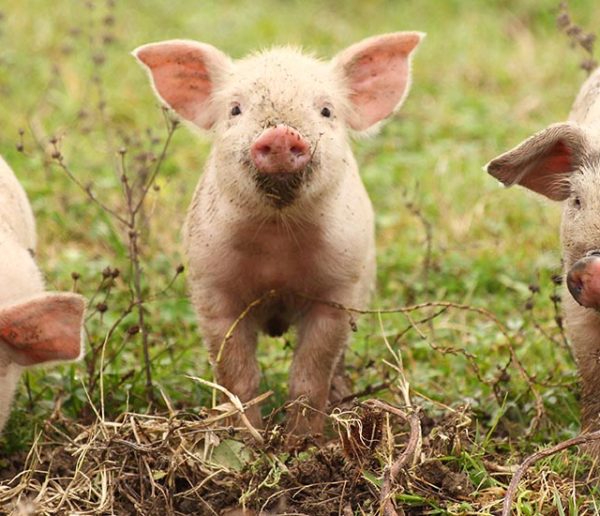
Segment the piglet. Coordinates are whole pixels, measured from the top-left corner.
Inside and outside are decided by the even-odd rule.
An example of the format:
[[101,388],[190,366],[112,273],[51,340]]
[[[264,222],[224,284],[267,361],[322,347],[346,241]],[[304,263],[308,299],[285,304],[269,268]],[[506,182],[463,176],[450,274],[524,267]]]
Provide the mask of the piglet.
[[42,276],[33,259],[36,238],[33,214],[25,193],[9,166],[0,157],[0,380],[0,430],[2,430],[10,411],[10,406],[18,380],[24,368],[46,362],[78,359],[82,350],[81,336],[85,303],[81,296],[70,293],[45,293]]
[[[566,290],[563,300],[566,329],[573,348],[582,382],[582,417],[584,430],[600,429],[600,176],[600,68],[583,85],[571,111],[568,121],[554,124],[535,134],[513,149],[492,160],[487,166],[487,171],[507,186],[518,184],[563,204],[561,235]],[[590,449],[595,455],[600,456],[600,445]]]
[[[193,126],[214,132],[214,144],[191,203],[184,230],[189,265],[191,294],[218,381],[245,402],[258,395],[260,373],[256,356],[257,334],[282,335],[291,324],[297,326],[297,343],[289,375],[289,399],[302,400],[289,410],[287,429],[293,435],[321,434],[328,399],[343,396],[343,355],[351,330],[347,313],[321,301],[331,301],[354,307],[365,307],[373,285],[375,270],[374,222],[372,207],[364,187],[348,140],[351,132],[371,131],[401,105],[409,89],[411,56],[424,35],[416,32],[398,32],[370,38],[348,47],[330,61],[322,61],[290,47],[274,48],[235,61],[210,44],[176,39],[142,46],[133,52],[149,73],[151,82],[160,100]],[[262,426],[259,408],[253,405],[246,414],[256,427]],[[244,318],[238,318],[248,305],[261,300]],[[223,339],[236,322],[235,330],[227,341]]]

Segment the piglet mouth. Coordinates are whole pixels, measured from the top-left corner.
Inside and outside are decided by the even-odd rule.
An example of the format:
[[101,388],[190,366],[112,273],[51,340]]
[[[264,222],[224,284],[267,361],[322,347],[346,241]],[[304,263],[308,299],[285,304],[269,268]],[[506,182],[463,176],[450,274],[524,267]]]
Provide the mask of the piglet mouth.
[[253,175],[256,186],[259,190],[271,204],[277,208],[283,208],[292,204],[299,196],[303,186],[310,178],[312,171],[312,167],[306,167],[298,172],[290,172],[286,171],[276,172],[262,173],[255,170]]

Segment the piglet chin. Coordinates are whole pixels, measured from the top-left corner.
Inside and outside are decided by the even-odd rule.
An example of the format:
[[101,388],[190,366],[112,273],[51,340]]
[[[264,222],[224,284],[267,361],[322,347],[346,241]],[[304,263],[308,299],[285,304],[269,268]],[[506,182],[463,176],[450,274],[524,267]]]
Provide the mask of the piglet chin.
[[584,307],[600,310],[600,255],[593,254],[585,257],[577,261],[569,271],[567,275],[567,286],[569,291],[577,303]]
[[292,173],[288,172],[274,173],[256,173],[254,177],[257,186],[270,204],[277,208],[283,208],[292,204],[301,194],[301,190],[303,185],[308,178],[310,169],[307,168],[299,172]]

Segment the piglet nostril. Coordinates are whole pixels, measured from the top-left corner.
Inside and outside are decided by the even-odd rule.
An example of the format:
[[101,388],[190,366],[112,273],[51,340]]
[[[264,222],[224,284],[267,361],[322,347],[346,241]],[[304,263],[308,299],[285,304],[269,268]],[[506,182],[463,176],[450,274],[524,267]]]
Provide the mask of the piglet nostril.
[[572,276],[569,274],[567,278],[567,285],[569,292],[577,301],[583,289],[583,285],[580,278]]
[[299,156],[304,154],[306,150],[306,147],[303,147],[295,145],[290,148],[290,152],[296,156]]
[[272,149],[269,145],[256,145],[255,148],[256,153],[260,155],[265,156],[271,153]]
[[568,272],[566,279],[566,284],[568,289],[570,293],[574,299],[578,304],[582,305],[581,297],[584,289],[582,274],[584,269],[579,262]]

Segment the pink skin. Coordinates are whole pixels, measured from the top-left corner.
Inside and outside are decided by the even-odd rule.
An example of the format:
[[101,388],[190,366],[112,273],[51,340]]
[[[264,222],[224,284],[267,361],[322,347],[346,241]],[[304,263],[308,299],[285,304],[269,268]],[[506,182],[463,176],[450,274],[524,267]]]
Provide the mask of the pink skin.
[[292,173],[301,171],[309,162],[311,157],[310,152],[310,146],[302,136],[294,129],[284,124],[280,124],[275,127],[267,129],[258,137],[251,147],[251,157],[254,164],[258,171],[262,173]]
[[[407,32],[379,35],[350,46],[328,61],[317,60],[289,47],[271,49],[236,61],[209,44],[178,40],[143,45],[133,53],[149,72],[153,87],[161,100],[187,121],[214,132],[214,144],[188,214],[184,232],[189,263],[190,291],[218,382],[246,402],[258,394],[260,370],[256,357],[258,333],[279,334],[289,326],[296,326],[298,337],[289,377],[290,400],[304,400],[289,409],[287,425],[291,443],[294,435],[322,434],[327,403],[344,397],[343,354],[351,333],[347,314],[314,300],[332,300],[347,306],[366,307],[375,275],[374,216],[349,143],[349,130],[370,131],[402,105],[410,84],[410,57],[424,35]],[[246,412],[255,427],[263,424],[256,404]],[[239,316],[253,300],[264,299],[240,321]],[[224,337],[234,324],[236,329],[224,345]],[[311,174],[301,174],[309,165]]]
[[[588,431],[600,429],[600,259],[597,251],[600,247],[600,69],[596,69],[582,86],[573,105],[567,121],[553,124],[526,139],[516,147],[492,160],[487,167],[487,171],[507,186],[518,184],[563,204],[561,231],[562,255],[568,291],[562,298],[566,331],[576,359],[581,379],[582,429]],[[600,444],[594,443],[585,448],[596,458],[600,458]]]
[[583,307],[596,309],[600,308],[600,256],[596,255],[591,255],[578,260],[569,271],[567,277],[567,286],[576,301]]
[[25,193],[10,168],[0,156],[0,248],[2,252],[0,265],[0,432],[9,415],[11,402],[19,378],[24,368],[38,364],[62,360],[76,360],[82,353],[82,331],[85,303],[82,297],[73,293],[55,293],[45,292],[42,276],[32,257],[31,250],[35,249],[36,238],[33,215]]
[[80,295],[69,293],[43,293],[37,296],[12,306],[0,307],[0,346],[12,361],[23,366],[30,366],[50,361],[67,360],[75,360],[81,356],[81,339],[85,302]]

